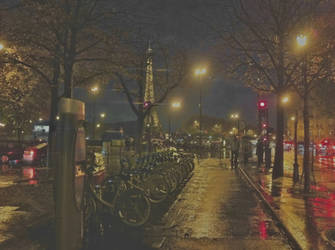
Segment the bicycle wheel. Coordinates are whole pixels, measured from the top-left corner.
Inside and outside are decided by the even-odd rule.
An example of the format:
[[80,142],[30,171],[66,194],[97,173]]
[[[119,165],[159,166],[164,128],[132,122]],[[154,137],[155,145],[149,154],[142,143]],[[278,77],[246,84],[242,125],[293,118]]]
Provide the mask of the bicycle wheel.
[[149,197],[150,202],[155,203],[159,203],[163,201],[167,198],[168,192],[168,185],[165,180],[161,175],[157,175],[157,174],[149,177],[146,181],[146,186],[149,193]]
[[128,189],[119,196],[117,202],[117,208],[116,212],[122,222],[129,226],[136,227],[141,226],[146,223],[149,219],[151,211],[151,205],[149,200],[141,190],[135,189]]

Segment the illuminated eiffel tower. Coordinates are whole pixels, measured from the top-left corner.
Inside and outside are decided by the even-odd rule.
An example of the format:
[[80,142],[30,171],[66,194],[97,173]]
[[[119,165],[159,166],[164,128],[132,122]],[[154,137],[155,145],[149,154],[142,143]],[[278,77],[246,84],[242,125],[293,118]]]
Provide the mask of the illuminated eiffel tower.
[[[152,57],[152,50],[149,41],[149,46],[147,52],[146,74],[145,90],[144,97],[144,102],[149,102],[153,104],[155,103],[154,90],[153,76]],[[156,107],[152,107],[149,114],[145,117],[144,124],[145,128],[151,127],[149,128],[154,129],[155,132],[159,132],[161,128],[161,126],[156,109]]]

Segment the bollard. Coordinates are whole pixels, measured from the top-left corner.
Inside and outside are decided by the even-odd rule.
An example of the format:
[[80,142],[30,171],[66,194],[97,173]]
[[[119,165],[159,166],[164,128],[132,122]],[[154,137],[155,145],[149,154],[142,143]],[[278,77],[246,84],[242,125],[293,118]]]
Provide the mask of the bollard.
[[60,119],[56,126],[55,139],[55,153],[52,160],[53,166],[56,170],[55,187],[56,225],[56,250],[69,250],[80,249],[82,245],[83,231],[83,226],[81,206],[84,184],[82,179],[76,178],[75,174],[76,170],[75,163],[86,159],[85,145],[85,134],[84,129],[81,125],[85,116],[84,103],[74,99],[66,98],[62,98],[59,103],[59,109]]

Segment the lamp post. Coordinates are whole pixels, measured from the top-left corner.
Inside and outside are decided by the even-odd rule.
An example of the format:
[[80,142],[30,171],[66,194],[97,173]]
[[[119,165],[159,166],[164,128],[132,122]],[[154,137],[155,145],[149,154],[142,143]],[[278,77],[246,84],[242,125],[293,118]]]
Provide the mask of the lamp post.
[[307,82],[307,54],[306,50],[307,42],[307,36],[302,34],[298,35],[296,39],[298,47],[303,50],[302,74],[303,96],[303,110],[304,132],[304,148],[303,161],[304,183],[304,190],[305,192],[309,192],[310,188],[310,179],[309,156],[309,149],[310,145],[309,130],[309,119],[308,100],[308,96],[309,90]]
[[299,180],[299,167],[297,157],[298,153],[297,136],[298,117],[298,112],[296,109],[295,114],[295,116],[291,117],[291,120],[294,121],[294,161],[293,168],[294,170],[293,175],[293,179],[294,183],[297,183]]
[[206,74],[207,71],[206,68],[198,68],[195,70],[195,74],[198,78],[199,77],[200,84],[199,87],[199,123],[200,141],[200,146],[202,146],[202,88],[201,84],[202,76]]
[[237,130],[237,135],[239,135],[240,127],[240,123],[239,114],[237,113],[233,113],[235,114],[231,114],[231,119],[236,120]]
[[96,123],[96,105],[97,95],[99,92],[99,88],[98,86],[95,86],[91,87],[90,91],[93,96],[94,100],[93,105],[93,124],[92,129],[93,127],[92,132],[92,139],[95,139]]
[[175,101],[171,103],[171,109],[169,113],[169,117],[168,115],[169,119],[169,139],[171,139],[171,111],[174,110],[180,109],[181,105],[182,104],[178,101]]

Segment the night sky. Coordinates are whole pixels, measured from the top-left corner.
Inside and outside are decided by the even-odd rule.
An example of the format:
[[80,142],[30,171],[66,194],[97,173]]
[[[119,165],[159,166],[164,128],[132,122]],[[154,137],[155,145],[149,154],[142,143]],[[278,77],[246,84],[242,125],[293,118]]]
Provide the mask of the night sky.
[[[210,4],[218,1],[206,0],[208,1],[198,0],[170,0],[168,1],[158,0],[137,1],[143,3],[137,12],[139,12],[154,16],[153,26],[147,28],[161,39],[175,41],[183,48],[187,48],[188,54],[195,68],[199,62],[205,61],[211,63],[211,59],[209,53],[211,45],[213,45],[213,37],[204,24],[197,21],[194,17],[202,17],[216,6]],[[249,88],[244,87],[242,83],[216,75],[213,75],[203,83],[203,114],[223,118],[228,118],[231,113],[236,112],[240,113],[241,119],[245,120],[250,123],[256,124],[257,118],[256,105],[257,99],[257,95]],[[100,112],[106,112],[107,116],[106,121],[111,122],[135,120],[137,118],[133,115],[125,98],[120,92],[112,91],[113,82],[106,87],[97,102],[97,110]],[[178,89],[171,93],[169,99],[177,99],[182,100],[183,109],[173,115],[174,125],[180,125],[191,116],[198,114],[199,89],[195,80],[194,85]],[[161,121],[166,128],[167,125],[167,117],[162,114],[166,112],[167,106],[162,105],[159,109],[160,117]],[[77,90],[75,95],[80,99],[88,101],[86,90]],[[87,112],[92,112],[92,102],[88,103]],[[270,117],[274,113],[270,111]],[[153,65],[155,68],[155,61]]]

